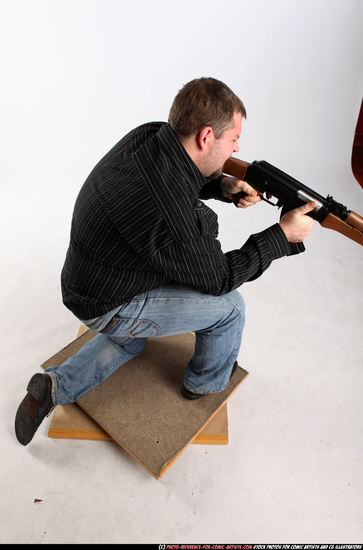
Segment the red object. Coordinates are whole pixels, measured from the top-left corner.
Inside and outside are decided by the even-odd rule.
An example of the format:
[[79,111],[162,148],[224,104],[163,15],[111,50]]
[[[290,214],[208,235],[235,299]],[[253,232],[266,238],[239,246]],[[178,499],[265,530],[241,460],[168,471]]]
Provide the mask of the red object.
[[362,102],[359,114],[356,128],[354,138],[352,152],[352,159],[351,161],[353,174],[363,189],[363,99]]

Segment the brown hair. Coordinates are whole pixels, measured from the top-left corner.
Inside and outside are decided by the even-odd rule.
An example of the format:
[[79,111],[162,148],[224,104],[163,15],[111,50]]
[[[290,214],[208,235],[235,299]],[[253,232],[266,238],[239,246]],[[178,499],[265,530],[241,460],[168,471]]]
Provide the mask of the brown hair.
[[242,102],[232,91],[229,87],[219,80],[212,78],[207,78],[203,77],[191,81],[184,85],[179,91],[173,102],[169,114],[169,123],[174,132],[179,136],[186,137],[206,126],[211,126],[217,139],[221,137],[222,133],[230,126],[233,118],[234,112],[241,112],[242,116],[246,118],[246,111]]

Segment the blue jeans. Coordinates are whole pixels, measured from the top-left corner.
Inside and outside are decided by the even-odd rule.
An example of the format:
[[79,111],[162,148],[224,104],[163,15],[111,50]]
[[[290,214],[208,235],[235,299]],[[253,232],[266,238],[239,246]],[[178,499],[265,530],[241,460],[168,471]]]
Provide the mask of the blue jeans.
[[148,337],[160,337],[188,332],[195,332],[196,340],[194,353],[186,368],[184,378],[184,386],[192,392],[206,394],[218,392],[224,389],[228,383],[233,366],[239,353],[245,316],[244,300],[237,290],[221,296],[212,296],[182,285],[173,283],[144,293],[135,297],[128,303],[105,315],[92,320],[81,321],[90,328],[101,331],[88,342],[73,356],[60,365],[48,367],[45,372],[52,377],[52,396],[54,404],[62,404],[76,401],[80,396],[98,385],[122,365],[142,352]]

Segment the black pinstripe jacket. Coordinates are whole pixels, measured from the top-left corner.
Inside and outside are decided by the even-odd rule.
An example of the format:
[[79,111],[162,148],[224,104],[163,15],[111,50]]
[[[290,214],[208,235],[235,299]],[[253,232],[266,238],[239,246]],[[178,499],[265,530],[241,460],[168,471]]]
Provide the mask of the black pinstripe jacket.
[[144,291],[175,281],[196,288],[202,292],[217,295],[226,293],[260,276],[273,260],[303,250],[303,245],[294,246],[288,243],[280,226],[276,224],[261,232],[251,236],[241,248],[223,254],[218,237],[217,215],[200,200],[214,197],[221,199],[219,181],[208,181],[199,171],[167,123],[154,122],[140,126],[129,133],[114,146],[93,169],[80,191],[74,209],[69,246],[61,277],[63,303],[80,319],[90,319],[106,313]]

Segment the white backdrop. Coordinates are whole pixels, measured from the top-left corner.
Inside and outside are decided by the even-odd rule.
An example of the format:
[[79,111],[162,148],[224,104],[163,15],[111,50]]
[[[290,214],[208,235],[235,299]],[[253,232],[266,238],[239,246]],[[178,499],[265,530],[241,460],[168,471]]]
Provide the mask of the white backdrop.
[[[361,0],[190,0],[179,2],[168,0],[0,0],[1,102],[0,182],[1,190],[1,359],[2,429],[6,438],[13,438],[12,415],[28,379],[40,363],[74,338],[79,323],[61,303],[59,278],[68,243],[72,210],[77,193],[93,166],[129,129],[149,120],[166,120],[173,98],[184,83],[198,76],[213,76],[226,82],[245,103],[248,118],[243,124],[239,157],[248,161],[265,159],[324,195],[332,194],[335,199],[363,215],[363,193],[350,170],[353,136],[363,92],[363,56],[362,39],[363,5]],[[328,364],[334,364],[336,376],[334,391],[339,391],[339,368],[351,365],[350,382],[361,380],[357,366],[362,366],[362,248],[357,244],[316,224],[303,256],[277,261],[261,279],[240,289],[247,299],[248,314],[242,363],[262,376],[276,358],[286,367],[294,357],[298,369],[306,368],[329,375]],[[278,211],[263,203],[246,212],[212,201],[208,204],[219,213],[222,246],[226,250],[241,246],[252,232],[261,230],[278,220]],[[349,385],[354,404],[360,399]],[[358,414],[348,409],[347,419]],[[8,453],[20,453],[18,446]]]
[[[226,82],[244,100],[249,118],[244,122],[239,157],[249,161],[266,159],[324,195],[329,194],[361,213],[363,194],[352,174],[350,163],[353,136],[363,90],[363,57],[361,37],[363,6],[361,0],[255,0],[215,1],[187,0],[180,4],[167,0],[128,2],[124,0],[2,1],[1,36],[2,65],[1,70],[1,238],[2,260],[1,281],[7,328],[14,317],[18,328],[14,342],[34,323],[44,322],[31,335],[31,340],[47,338],[72,321],[60,301],[59,276],[67,245],[73,204],[80,187],[94,165],[123,134],[140,123],[152,120],[166,120],[173,97],[184,83],[198,76],[213,76]],[[262,229],[277,219],[277,212],[265,205],[246,214],[214,202],[213,206],[221,215],[221,239],[226,249],[240,246],[251,232]],[[312,247],[328,249],[328,253],[339,257],[346,248],[352,251],[352,262],[362,254],[358,247],[338,235],[326,236],[316,227]]]

